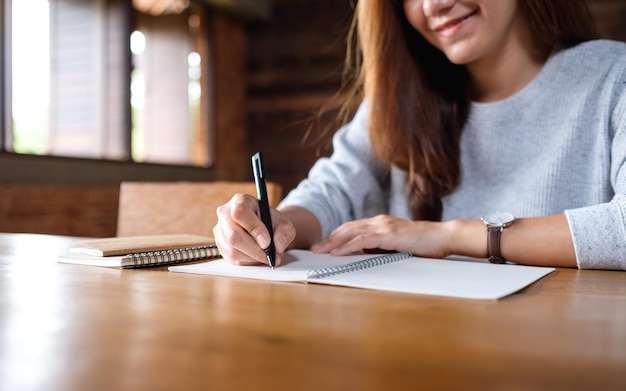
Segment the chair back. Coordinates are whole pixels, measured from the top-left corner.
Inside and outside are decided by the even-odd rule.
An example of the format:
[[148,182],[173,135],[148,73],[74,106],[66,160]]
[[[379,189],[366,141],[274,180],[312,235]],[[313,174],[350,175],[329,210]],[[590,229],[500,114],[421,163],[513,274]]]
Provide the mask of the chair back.
[[[237,193],[244,193],[256,196],[256,188],[254,182],[231,182],[219,181],[217,182],[122,182],[120,189],[117,228],[117,236],[127,236],[184,233],[212,236],[212,231],[217,222],[216,208],[226,203]],[[282,187],[274,182],[267,182],[267,189],[269,202],[272,207],[277,206],[282,196]]]

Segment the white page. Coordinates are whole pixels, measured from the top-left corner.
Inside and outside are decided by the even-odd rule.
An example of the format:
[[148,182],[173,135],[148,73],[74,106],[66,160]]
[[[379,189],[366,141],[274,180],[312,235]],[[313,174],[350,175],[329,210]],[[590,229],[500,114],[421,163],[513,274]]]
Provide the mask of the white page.
[[306,282],[308,271],[318,268],[330,267],[349,263],[369,258],[372,256],[365,254],[335,257],[325,254],[316,254],[306,250],[291,250],[286,253],[280,266],[273,269],[266,265],[242,266],[237,266],[225,260],[221,259],[203,263],[169,267],[169,271],[227,276],[278,281],[293,281]]
[[555,268],[535,267],[512,265],[496,265],[488,263],[467,262],[461,261],[418,258],[414,257],[379,267],[325,277],[319,283],[420,294],[476,299],[498,299],[519,291],[534,282],[552,272]]
[[[309,279],[309,282],[380,290],[475,299],[498,299],[520,290],[552,272],[554,268],[537,267],[513,265],[498,265],[482,262],[469,262],[454,260],[446,260],[411,257],[403,260],[363,270],[339,274],[318,279]],[[373,257],[374,255],[363,254],[340,257],[335,257],[325,254],[317,254],[304,250],[290,250],[286,255],[284,264],[272,270],[267,265],[249,266],[236,266],[224,260],[218,260],[197,264],[169,267],[170,271],[282,281],[306,281],[308,271],[318,268],[341,265]]]

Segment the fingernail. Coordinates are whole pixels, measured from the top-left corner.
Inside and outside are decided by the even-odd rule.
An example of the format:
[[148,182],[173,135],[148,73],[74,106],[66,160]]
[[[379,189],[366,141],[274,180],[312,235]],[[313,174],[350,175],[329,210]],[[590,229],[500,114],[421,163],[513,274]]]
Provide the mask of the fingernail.
[[256,239],[257,243],[260,247],[264,249],[268,247],[270,243],[270,239],[268,235],[265,235],[264,233],[260,233],[262,234],[257,235]]
[[274,241],[277,253],[278,252],[282,252],[286,249],[288,245],[287,240],[283,235],[278,235],[274,236]]

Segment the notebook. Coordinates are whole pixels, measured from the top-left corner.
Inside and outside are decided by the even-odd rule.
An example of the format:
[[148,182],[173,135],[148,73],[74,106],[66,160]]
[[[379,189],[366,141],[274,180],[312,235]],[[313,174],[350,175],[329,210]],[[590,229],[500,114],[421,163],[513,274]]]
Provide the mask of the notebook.
[[286,253],[280,266],[272,270],[267,265],[237,266],[223,259],[195,264],[169,267],[169,271],[289,282],[303,282],[418,294],[454,297],[473,299],[498,299],[515,293],[554,271],[554,268],[502,264],[498,265],[480,261],[431,259],[415,257],[408,253],[397,253],[374,256],[364,254],[336,257],[326,254],[316,254],[307,250],[291,250]]
[[133,268],[173,264],[219,257],[219,251],[212,237],[186,234],[169,234],[167,235],[155,235],[120,237],[91,239],[75,243],[74,247],[70,248],[67,252],[58,256],[58,262],[96,266],[126,268]]

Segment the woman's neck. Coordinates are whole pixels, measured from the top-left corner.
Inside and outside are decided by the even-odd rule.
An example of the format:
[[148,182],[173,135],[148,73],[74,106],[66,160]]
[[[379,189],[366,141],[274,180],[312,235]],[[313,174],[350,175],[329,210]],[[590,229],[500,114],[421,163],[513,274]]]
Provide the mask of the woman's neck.
[[466,65],[470,80],[470,96],[472,100],[479,102],[491,102],[500,100],[510,97],[525,87],[536,77],[543,67],[551,51],[550,47],[535,45],[528,29],[522,28],[520,34],[507,42],[501,51]]

